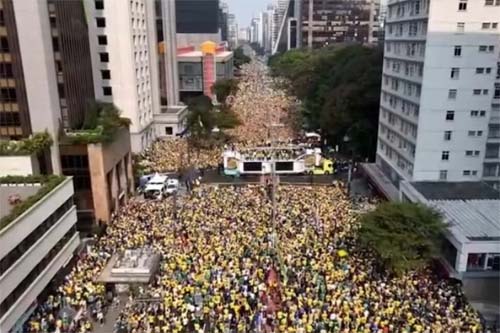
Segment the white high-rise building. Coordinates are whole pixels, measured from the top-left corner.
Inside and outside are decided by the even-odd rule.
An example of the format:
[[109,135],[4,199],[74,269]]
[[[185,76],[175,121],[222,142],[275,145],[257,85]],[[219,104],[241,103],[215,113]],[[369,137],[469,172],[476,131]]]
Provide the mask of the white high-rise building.
[[139,152],[148,147],[155,140],[154,126],[152,126],[154,113],[159,113],[160,103],[159,98],[158,65],[155,38],[155,14],[153,1],[139,0],[128,1],[116,0],[99,1],[85,0],[86,9],[89,25],[89,34],[96,99],[114,103],[122,112],[123,116],[128,118],[132,121],[130,129],[132,148],[133,152]]
[[231,48],[236,48],[238,45],[238,32],[239,32],[238,28],[238,24],[236,20],[235,14],[229,13],[228,16],[228,41]]
[[500,0],[389,0],[386,17],[384,58],[376,165],[397,189],[401,180],[416,181],[474,181],[483,180],[497,187],[500,179]]

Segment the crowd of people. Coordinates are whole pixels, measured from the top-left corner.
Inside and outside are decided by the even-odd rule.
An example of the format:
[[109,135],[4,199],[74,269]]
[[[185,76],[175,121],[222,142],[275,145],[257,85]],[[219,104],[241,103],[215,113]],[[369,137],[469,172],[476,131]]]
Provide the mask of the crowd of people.
[[[294,136],[288,126],[284,126],[286,121],[288,108],[296,103],[295,99],[287,95],[285,91],[278,88],[274,78],[270,77],[265,66],[260,63],[253,62],[242,67],[242,76],[239,82],[239,89],[234,98],[231,107],[238,115],[242,124],[236,128],[227,132],[233,137],[235,147],[255,146],[262,145],[272,139],[273,143],[280,142],[289,142]],[[170,138],[157,141],[141,155],[141,163],[146,173],[159,172],[175,172],[180,170],[188,164],[194,165],[201,169],[212,169],[217,168],[222,159],[223,147],[218,147],[199,149],[189,146],[186,138]]]
[[[79,258],[60,286],[51,293],[46,302],[38,307],[28,322],[27,332],[89,332],[104,319],[106,311],[113,303],[114,294],[96,281],[111,256],[129,249],[148,247],[161,255],[160,266],[152,281],[131,293],[114,326],[115,333],[239,333],[247,332],[268,333],[476,333],[483,332],[478,315],[466,301],[460,289],[444,280],[439,280],[427,268],[397,277],[384,270],[370,252],[357,245],[358,212],[375,204],[359,199],[355,207],[346,195],[344,185],[337,183],[331,186],[278,186],[274,195],[268,186],[225,186],[203,185],[194,189],[179,202],[171,198],[160,201],[131,200],[110,222],[105,232]],[[263,65],[252,63],[243,68],[243,76],[233,107],[244,123],[232,132],[241,141],[234,144],[248,147],[269,138],[269,129],[264,125],[281,122],[293,100],[282,91],[274,89]],[[152,171],[177,171],[188,149],[184,138],[158,142],[144,154],[146,166]],[[198,167],[211,167],[220,163],[221,151],[190,152]],[[276,140],[287,141],[292,135],[290,129],[278,127],[274,133]],[[61,310],[68,306],[79,314],[74,318],[64,318]]]
[[[140,289],[126,305],[115,326],[118,333],[139,332],[298,332],[357,332],[368,333],[405,332],[409,333],[452,332],[482,332],[478,316],[465,300],[459,288],[436,278],[428,269],[397,277],[384,271],[370,253],[359,247],[356,240],[357,220],[343,187],[327,186],[306,187],[300,186],[279,186],[276,196],[276,212],[273,219],[271,198],[265,186],[218,187],[203,186],[192,191],[174,218],[172,201],[133,201],[110,224],[104,236],[98,239],[88,254],[79,259],[75,267],[52,298],[84,310],[83,318],[90,318],[96,302],[102,302],[101,308],[109,302],[104,287],[95,281],[110,255],[124,250],[149,246],[162,256],[159,271],[151,284]],[[59,330],[41,329],[41,322],[62,319],[39,311],[30,323],[32,332],[64,332]],[[84,324],[78,332],[87,332]]]

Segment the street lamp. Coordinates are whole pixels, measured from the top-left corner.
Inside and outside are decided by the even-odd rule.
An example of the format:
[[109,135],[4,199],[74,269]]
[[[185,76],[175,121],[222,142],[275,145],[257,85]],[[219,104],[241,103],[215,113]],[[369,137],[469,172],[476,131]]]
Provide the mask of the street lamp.
[[[354,152],[352,148],[351,149],[351,158],[349,162],[348,174],[347,183],[347,192],[349,196],[351,192],[352,168],[353,168],[353,166]],[[346,146],[351,142],[351,138],[346,134],[343,138],[343,142],[347,145]]]

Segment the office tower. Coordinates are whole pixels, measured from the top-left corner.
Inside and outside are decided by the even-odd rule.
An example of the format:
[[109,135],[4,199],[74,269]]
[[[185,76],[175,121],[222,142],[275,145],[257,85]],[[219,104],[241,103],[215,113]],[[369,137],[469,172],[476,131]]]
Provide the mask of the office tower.
[[467,1],[463,0],[423,0],[401,1],[392,0],[388,4],[385,32],[385,45],[376,166],[397,190],[400,180],[417,181],[475,181],[482,180],[498,188],[500,169],[500,0]]
[[[48,173],[60,173],[59,148],[58,144],[59,130],[62,125],[61,104],[65,101],[69,104],[65,114],[65,123],[80,122],[82,117],[81,108],[74,107],[74,99],[78,99],[88,91],[76,92],[73,87],[67,90],[68,94],[65,99],[60,99],[59,89],[63,95],[66,88],[74,78],[70,75],[56,76],[55,66],[60,65],[67,60],[66,54],[73,51],[62,45],[56,52],[61,58],[56,61],[56,56],[52,47],[51,24],[49,20],[49,7],[46,1],[27,0],[23,1],[1,0],[0,5],[0,67],[2,84],[0,90],[0,137],[10,139],[19,139],[27,137],[33,133],[48,131],[52,136],[54,143],[48,152],[39,157],[41,170]],[[58,9],[73,17],[74,6],[70,5]],[[71,69],[78,71],[76,66]]]
[[175,15],[176,23],[177,47],[183,47],[193,45],[200,45],[205,41],[210,40],[219,43],[223,41],[220,29],[220,22],[219,0],[175,0]]
[[156,46],[156,26],[154,6],[154,2],[143,0],[128,1],[124,2],[120,0],[105,1],[99,0],[85,0],[89,26],[89,36],[96,98],[103,101],[112,102],[121,110],[123,116],[129,118],[132,122],[130,128],[132,147],[133,152],[140,152],[149,146],[156,138],[153,128],[153,114],[159,110],[159,95],[158,68]]
[[377,43],[377,33],[379,29],[378,21],[379,11],[379,0],[356,0],[352,1],[340,0],[303,0],[302,5],[302,33],[301,37],[303,44],[313,48],[317,48],[329,45],[335,43]]
[[220,2],[219,7],[219,28],[221,37],[221,41],[228,41],[228,37],[229,31],[228,21],[229,9],[227,3],[223,2]]
[[229,12],[228,17],[228,38],[229,46],[234,49],[238,46],[238,35],[239,31],[238,26],[235,15]]
[[262,35],[261,30],[260,18],[256,17],[258,18],[252,18],[250,26],[250,42],[253,43],[259,43],[260,40]]
[[301,26],[298,24],[303,21],[301,17],[303,4],[302,1],[296,0],[277,0],[274,6],[274,15],[272,33],[272,41],[273,45],[272,50],[272,54],[296,48],[300,48],[302,44],[301,37]]

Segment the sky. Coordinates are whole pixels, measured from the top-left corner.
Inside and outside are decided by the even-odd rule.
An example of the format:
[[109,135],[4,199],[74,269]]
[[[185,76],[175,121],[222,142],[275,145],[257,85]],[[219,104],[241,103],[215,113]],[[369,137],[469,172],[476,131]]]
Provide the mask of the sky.
[[236,17],[239,27],[249,27],[252,17],[256,16],[267,8],[267,5],[272,3],[272,0],[225,0],[228,5],[230,13],[234,13]]

